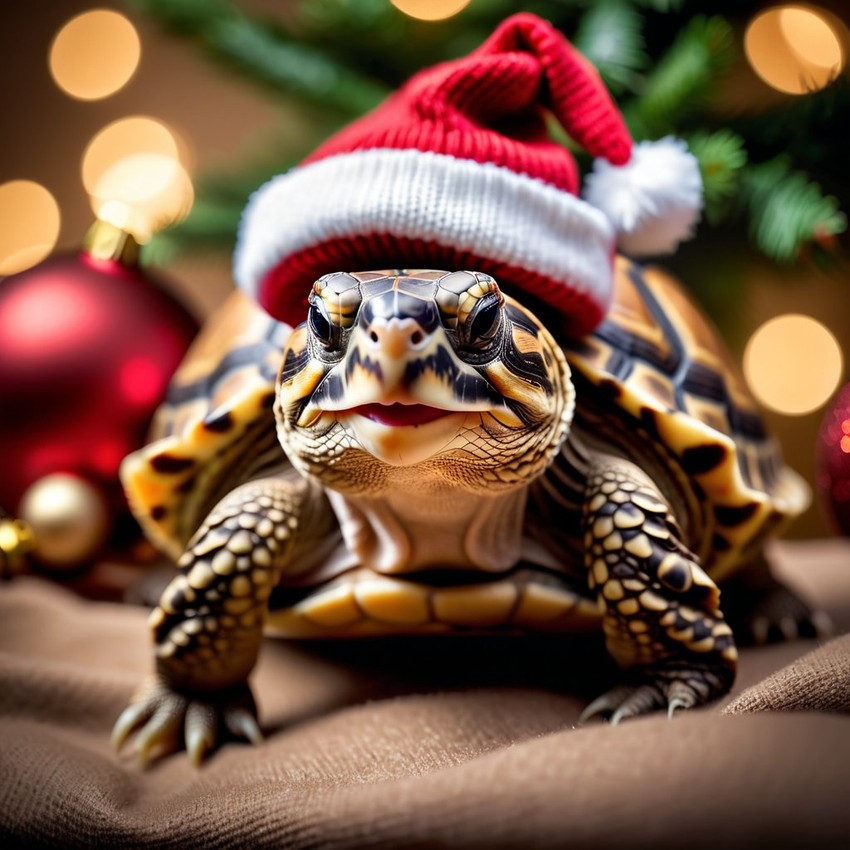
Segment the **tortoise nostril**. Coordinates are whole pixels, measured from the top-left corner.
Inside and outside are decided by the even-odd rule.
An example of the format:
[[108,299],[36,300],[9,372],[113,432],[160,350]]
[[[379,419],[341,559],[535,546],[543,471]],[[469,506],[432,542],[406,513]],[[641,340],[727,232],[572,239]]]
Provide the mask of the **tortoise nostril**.
[[381,350],[393,356],[401,356],[404,351],[411,350],[420,350],[429,338],[430,334],[415,321],[408,318],[401,319],[394,317],[388,321],[378,319],[364,329],[366,343],[372,350]]

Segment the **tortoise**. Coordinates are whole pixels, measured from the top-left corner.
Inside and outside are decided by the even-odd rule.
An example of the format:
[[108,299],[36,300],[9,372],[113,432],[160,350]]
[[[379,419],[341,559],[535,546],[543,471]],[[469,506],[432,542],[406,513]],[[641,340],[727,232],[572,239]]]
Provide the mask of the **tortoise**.
[[[262,738],[247,678],[256,661],[263,630],[301,639],[475,631],[556,633],[601,630],[610,656],[624,669],[623,683],[590,704],[584,716],[605,715],[613,722],[658,709],[669,711],[701,705],[729,691],[738,655],[733,630],[720,609],[718,583],[746,570],[765,579],[763,542],[808,505],[809,489],[784,461],[718,335],[672,276],[617,257],[614,302],[606,319],[589,337],[560,343],[542,321],[487,274],[475,271],[393,270],[327,274],[312,284],[306,321],[291,331],[237,293],[210,319],[177,375],[155,422],[152,443],[126,459],[121,473],[132,508],[149,537],[177,561],[178,570],[149,619],[156,647],[156,669],[115,724],[113,739],[118,748],[136,730],[135,748],[142,760],[179,748],[182,736],[191,759],[198,764],[224,731],[258,742]],[[770,585],[772,619],[812,626],[804,603]]]

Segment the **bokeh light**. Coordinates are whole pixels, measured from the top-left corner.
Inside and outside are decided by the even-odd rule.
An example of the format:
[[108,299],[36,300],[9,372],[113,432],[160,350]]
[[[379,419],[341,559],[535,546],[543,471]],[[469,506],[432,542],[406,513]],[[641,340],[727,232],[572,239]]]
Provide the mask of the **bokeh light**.
[[174,135],[162,122],[145,116],[133,116],[112,122],[96,134],[89,143],[83,155],[82,170],[83,183],[87,191],[92,195],[96,192],[105,174],[125,157],[141,154],[153,154],[173,159],[179,159],[178,144]]
[[392,4],[401,11],[411,17],[421,20],[433,21],[446,19],[460,12],[469,4],[472,0],[391,0]]
[[59,207],[52,194],[40,184],[27,180],[16,180],[0,184],[0,275],[10,275],[29,268],[47,257],[54,248],[59,235],[61,220]]
[[145,242],[157,231],[184,218],[191,209],[194,199],[194,192],[191,180],[185,168],[176,160],[157,154],[138,154],[126,157],[105,172],[98,186],[98,190],[90,196],[91,206],[97,217],[132,233],[139,242]]
[[843,368],[843,359],[841,349],[833,334],[822,324],[813,318],[800,314],[786,314],[767,321],[753,334],[745,349],[743,363],[744,372],[751,390],[763,405],[775,411],[789,415],[803,415],[819,408],[829,400],[839,384]]
[[120,13],[104,9],[96,9],[81,14],[68,21],[56,35],[49,51],[49,67],[56,84],[71,97],[82,100],[93,100],[106,97],[118,91],[130,80],[139,64],[140,54],[140,39],[132,23]]
[[756,16],[747,28],[744,41],[746,55],[755,72],[770,86],[785,93],[804,94],[823,88],[840,74],[845,60],[840,38],[826,15],[809,6],[782,6],[769,9]]
[[146,241],[155,231],[184,217],[190,210],[194,197],[191,179],[180,160],[179,143],[173,132],[159,121],[143,116],[135,116],[114,122],[103,129],[90,142],[84,154],[82,165],[83,183],[90,196],[92,208],[98,216],[134,234],[139,241]]

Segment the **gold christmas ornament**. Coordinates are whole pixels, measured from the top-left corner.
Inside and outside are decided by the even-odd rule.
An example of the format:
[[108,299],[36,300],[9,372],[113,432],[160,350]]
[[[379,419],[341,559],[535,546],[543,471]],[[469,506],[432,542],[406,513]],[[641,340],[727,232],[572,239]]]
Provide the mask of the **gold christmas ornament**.
[[8,579],[24,571],[27,566],[27,557],[34,544],[34,537],[31,527],[22,520],[11,517],[0,509],[0,579]]
[[21,519],[30,526],[34,535],[33,555],[46,567],[61,570],[75,567],[93,558],[105,543],[109,532],[109,509],[103,496],[97,488],[77,476],[64,473],[56,473],[44,477],[32,485],[24,494],[20,507]]

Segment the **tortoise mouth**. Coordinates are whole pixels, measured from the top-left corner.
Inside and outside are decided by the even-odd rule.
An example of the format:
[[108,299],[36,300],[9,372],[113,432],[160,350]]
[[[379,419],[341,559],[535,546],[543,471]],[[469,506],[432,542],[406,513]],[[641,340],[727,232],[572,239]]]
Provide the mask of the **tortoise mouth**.
[[370,403],[361,405],[342,412],[360,415],[376,423],[391,427],[402,427],[423,425],[457,412],[418,403],[405,404],[401,403],[384,404],[380,403]]

